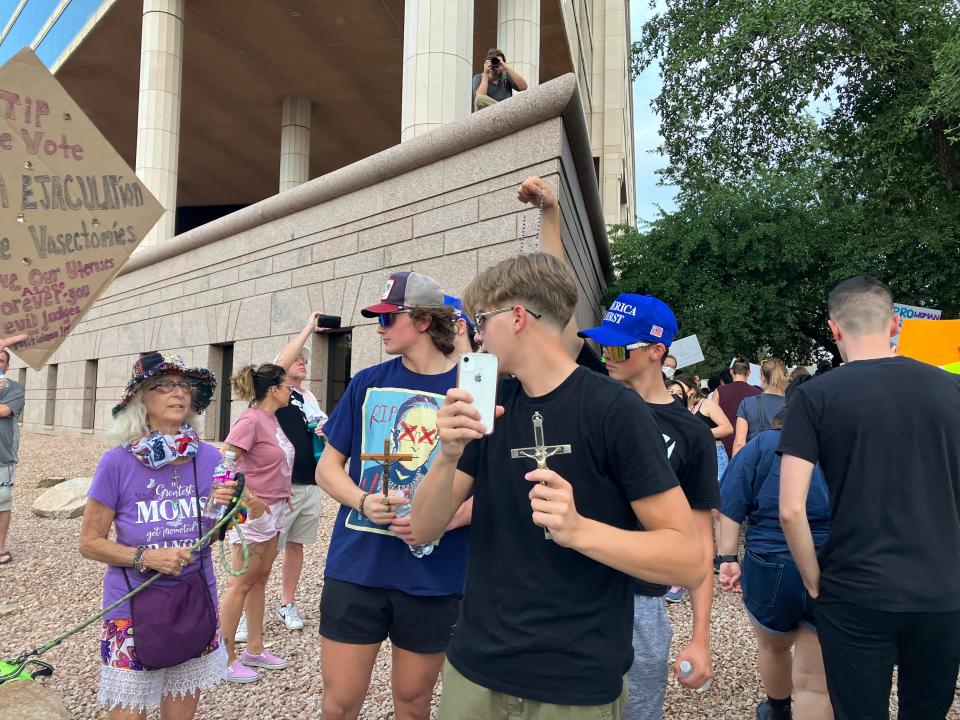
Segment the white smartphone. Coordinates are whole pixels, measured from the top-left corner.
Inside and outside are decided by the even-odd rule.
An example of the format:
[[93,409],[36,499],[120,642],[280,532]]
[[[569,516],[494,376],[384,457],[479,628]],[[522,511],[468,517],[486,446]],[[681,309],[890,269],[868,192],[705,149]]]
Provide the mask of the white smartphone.
[[486,436],[493,433],[495,417],[496,397],[498,382],[498,357],[488,353],[465,353],[460,356],[457,367],[458,371],[457,387],[468,391],[473,397],[475,407],[480,411],[481,421],[486,429]]

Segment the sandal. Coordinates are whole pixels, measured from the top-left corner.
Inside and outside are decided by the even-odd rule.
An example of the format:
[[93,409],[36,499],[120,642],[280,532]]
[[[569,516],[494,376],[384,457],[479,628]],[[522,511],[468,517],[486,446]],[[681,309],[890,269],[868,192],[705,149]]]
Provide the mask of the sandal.
[[13,554],[9,551],[5,551],[2,553],[0,553],[0,566],[11,564],[13,561]]

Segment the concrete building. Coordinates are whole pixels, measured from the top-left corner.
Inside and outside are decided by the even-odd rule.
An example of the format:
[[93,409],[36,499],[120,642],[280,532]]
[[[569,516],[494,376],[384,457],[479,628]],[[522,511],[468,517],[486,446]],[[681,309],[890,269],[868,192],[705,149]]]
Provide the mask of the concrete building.
[[[564,202],[564,242],[583,289],[581,320],[597,320],[600,296],[611,271],[604,225],[634,221],[632,111],[628,72],[629,28],[628,0],[285,0],[267,3],[244,0],[21,0],[1,22],[0,60],[30,44],[168,211],[113,284],[40,373],[20,368],[27,387],[26,429],[72,433],[104,429],[135,355],[155,349],[176,351],[225,375],[242,364],[269,360],[313,308],[344,317],[345,332],[315,340],[311,382],[326,407],[334,405],[352,372],[381,358],[374,327],[356,309],[376,298],[388,271],[412,268],[436,277],[449,292],[459,293],[479,268],[531,246],[531,238],[519,239],[521,209],[513,197],[516,184],[531,172],[546,176]],[[470,83],[489,47],[499,47],[532,87],[510,101],[471,115]],[[221,438],[240,407],[222,392],[203,429],[207,438]]]

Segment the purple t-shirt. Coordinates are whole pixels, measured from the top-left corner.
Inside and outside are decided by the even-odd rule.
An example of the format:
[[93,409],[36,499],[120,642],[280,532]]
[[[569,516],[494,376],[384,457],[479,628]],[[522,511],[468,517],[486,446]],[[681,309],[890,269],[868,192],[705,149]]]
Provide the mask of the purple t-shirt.
[[[169,464],[158,470],[149,469],[121,446],[104,453],[96,469],[87,497],[101,503],[115,512],[116,542],[127,547],[145,546],[149,548],[188,547],[199,538],[198,519],[193,463]],[[200,508],[204,506],[211,488],[213,471],[220,460],[220,453],[212,446],[201,442],[196,460],[197,484],[200,494]],[[121,567],[108,566],[104,577],[103,608],[109,606],[129,592]],[[210,550],[208,545],[203,551],[203,563],[212,600],[217,603],[216,582]],[[131,617],[130,603],[125,603],[104,616],[108,620]],[[151,576],[153,572],[142,575],[131,568],[126,568],[126,574],[134,589]],[[181,576],[202,570],[199,555],[195,554],[194,561],[185,568]],[[174,585],[179,579],[172,576],[163,576],[152,585]],[[174,480],[174,471],[179,475],[179,481]]]

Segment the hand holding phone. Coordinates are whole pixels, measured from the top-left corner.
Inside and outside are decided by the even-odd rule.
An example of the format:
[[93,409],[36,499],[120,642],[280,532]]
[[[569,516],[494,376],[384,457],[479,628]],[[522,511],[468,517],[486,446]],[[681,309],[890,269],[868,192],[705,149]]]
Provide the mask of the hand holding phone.
[[465,353],[460,356],[457,367],[458,371],[457,387],[465,390],[470,393],[473,399],[473,404],[480,413],[480,421],[485,427],[485,435],[493,434],[496,411],[496,393],[499,380],[498,375],[498,358],[488,353]]

